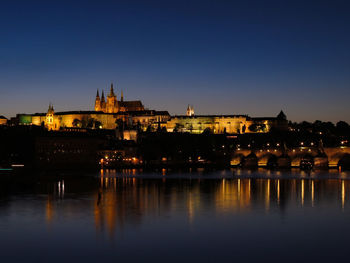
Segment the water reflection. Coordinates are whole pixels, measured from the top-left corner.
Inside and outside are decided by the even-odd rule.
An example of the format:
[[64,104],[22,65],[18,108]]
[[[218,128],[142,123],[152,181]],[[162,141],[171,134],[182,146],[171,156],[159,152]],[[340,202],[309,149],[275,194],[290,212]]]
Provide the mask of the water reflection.
[[[226,214],[244,213],[260,207],[268,214],[271,209],[275,212],[283,213],[287,208],[321,206],[328,203],[339,204],[341,209],[345,212],[347,195],[350,185],[350,181],[341,179],[256,179],[252,178],[242,179],[227,178],[206,180],[200,179],[150,179],[130,177],[100,177],[91,191],[87,193],[89,199],[81,201],[82,206],[77,205],[76,209],[84,209],[90,207],[93,215],[96,231],[107,231],[112,237],[117,227],[122,229],[125,224],[140,224],[144,217],[170,216],[175,213],[183,215],[188,219],[188,223],[192,223],[206,211],[219,215]],[[78,198],[77,194],[85,192],[84,182],[66,181],[55,182],[53,187],[48,187],[49,191],[45,205],[47,224],[55,224],[56,209],[67,216],[72,215],[72,208],[68,207],[64,208],[64,202],[58,205],[64,198],[73,199]],[[64,188],[68,189],[71,182],[73,192],[67,192]]]
[[[341,179],[286,179],[236,178],[210,179],[206,180],[202,178],[190,179],[167,179],[164,168],[161,172],[162,178],[157,179],[130,177],[126,176],[116,177],[112,171],[102,173],[94,190],[90,195],[93,199],[94,223],[97,230],[102,231],[107,230],[112,237],[117,227],[122,229],[125,224],[140,224],[144,217],[170,216],[175,213],[184,215],[190,224],[205,211],[209,211],[218,215],[227,214],[244,213],[262,206],[267,214],[272,210],[283,214],[287,209],[320,206],[331,203],[335,204],[340,203],[344,212],[346,205],[346,196],[347,190],[350,186],[350,181]],[[51,222],[54,214],[51,195],[48,195],[47,208],[47,220]],[[64,197],[64,188],[61,183],[61,188],[58,192],[58,196]],[[134,169],[122,175],[133,175],[137,173]]]
[[[161,170],[151,173],[130,169],[125,171],[101,170],[99,176],[83,177],[48,178],[40,182],[26,185],[14,183],[2,188],[8,190],[0,195],[0,244],[6,248],[10,237],[20,244],[23,236],[37,235],[44,240],[49,240],[53,250],[64,241],[72,247],[86,237],[84,244],[91,241],[88,250],[95,249],[96,240],[102,240],[109,244],[111,240],[118,242],[119,254],[123,251],[129,256],[134,248],[134,242],[143,246],[150,240],[165,249],[171,246],[165,243],[183,244],[188,253],[199,248],[203,256],[210,251],[207,240],[213,239],[217,244],[211,244],[217,251],[229,244],[230,248],[222,249],[222,254],[234,247],[240,248],[241,243],[248,247],[252,245],[252,239],[259,239],[256,249],[272,240],[283,248],[281,253],[285,253],[289,240],[293,243],[312,244],[320,242],[320,233],[326,236],[333,235],[333,238],[349,234],[348,220],[350,213],[348,198],[350,183],[346,174],[328,174],[325,180],[322,174],[313,173],[309,176],[295,172],[288,173],[272,171],[264,177],[254,171],[249,174],[242,171],[236,171],[224,170],[219,172],[202,170],[182,171]],[[58,235],[60,242],[55,241]],[[93,233],[90,237],[85,233]],[[27,247],[27,242],[21,246]],[[303,243],[305,236],[307,240]],[[230,245],[235,242],[235,246]]]

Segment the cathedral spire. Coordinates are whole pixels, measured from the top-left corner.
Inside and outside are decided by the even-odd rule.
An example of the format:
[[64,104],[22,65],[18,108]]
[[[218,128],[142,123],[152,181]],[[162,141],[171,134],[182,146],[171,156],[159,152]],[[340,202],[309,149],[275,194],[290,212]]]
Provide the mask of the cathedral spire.
[[110,93],[109,96],[114,96],[113,83],[111,83]]
[[101,101],[105,101],[104,93],[103,89],[102,92]]
[[123,90],[121,90],[121,101],[122,103],[124,98],[123,95]]
[[97,89],[96,99],[97,98],[99,98],[99,90]]

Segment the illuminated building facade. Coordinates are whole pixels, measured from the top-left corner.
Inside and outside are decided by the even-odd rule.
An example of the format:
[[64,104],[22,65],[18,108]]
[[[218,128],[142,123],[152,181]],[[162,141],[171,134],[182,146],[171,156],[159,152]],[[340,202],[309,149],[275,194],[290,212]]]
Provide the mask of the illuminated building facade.
[[194,116],[194,107],[189,105],[188,106],[186,113],[186,116]]
[[7,124],[7,120],[8,121],[6,117],[5,119],[5,117],[0,115],[0,125],[3,125]]
[[[188,106],[187,115],[173,116],[165,125],[168,132],[180,132],[201,133],[205,131],[216,134],[231,133],[264,133],[269,131],[274,128],[284,130],[288,128],[288,122],[284,113],[281,111],[277,117],[271,117],[253,118],[246,115],[194,115],[193,107]],[[192,109],[193,114],[189,115]]]
[[95,102],[95,111],[99,112],[100,111],[107,113],[129,112],[130,111],[143,111],[145,110],[143,105],[141,101],[138,100],[134,101],[124,101],[123,91],[122,93],[121,91],[121,97],[119,102],[116,95],[114,92],[113,84],[111,84],[110,91],[110,92],[107,97],[107,101],[105,100],[104,91],[102,91],[102,95],[100,99],[99,92],[98,90],[96,95]]
[[[17,119],[18,123],[24,125],[33,125],[44,126],[50,130],[57,130],[63,128],[93,128],[114,129],[122,123],[123,128],[145,131],[153,131],[160,128],[169,132],[187,132],[200,134],[205,131],[216,134],[220,134],[227,133],[231,134],[254,133],[262,133],[269,132],[272,128],[281,129],[287,129],[288,123],[286,116],[282,111],[277,117],[265,118],[252,118],[246,115],[195,115],[193,106],[189,105],[186,111],[186,115],[174,116],[170,116],[167,111],[146,110],[141,101],[137,100],[133,101],[124,101],[123,91],[119,101],[114,91],[112,83],[106,101],[103,90],[101,97],[98,90],[95,99],[94,111],[80,111],[54,112],[54,107],[50,104],[47,113],[25,114],[18,114]],[[0,119],[0,123],[5,122]]]
[[62,128],[93,128],[116,129],[119,120],[123,121],[125,127],[138,127],[142,130],[146,130],[148,126],[154,128],[161,123],[166,123],[170,118],[169,112],[165,111],[145,110],[145,109],[141,101],[137,100],[133,101],[124,101],[123,91],[121,93],[121,97],[119,101],[114,91],[113,84],[111,84],[110,91],[105,101],[104,91],[102,91],[102,97],[99,96],[99,90],[97,92],[95,100],[94,111],[77,111],[55,112],[53,107],[50,103],[47,113],[25,114],[17,114],[17,120],[20,125],[31,125],[44,126],[49,130],[58,130]]

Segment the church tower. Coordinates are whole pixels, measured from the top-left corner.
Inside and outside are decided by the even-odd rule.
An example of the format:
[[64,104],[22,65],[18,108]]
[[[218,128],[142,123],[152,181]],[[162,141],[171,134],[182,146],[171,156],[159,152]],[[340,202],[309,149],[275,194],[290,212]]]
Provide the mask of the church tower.
[[190,105],[189,104],[186,112],[186,116],[194,116],[194,107]]
[[99,96],[99,92],[97,89],[97,92],[95,102],[95,111],[101,111],[101,101]]
[[102,89],[101,103],[100,102],[101,107],[100,105],[101,111],[106,112],[106,103],[104,95],[104,91]]
[[112,82],[111,86],[110,93],[107,97],[107,112],[110,113],[116,113],[118,111],[117,98],[115,94],[114,95],[113,84]]
[[49,106],[48,111],[46,115],[46,118],[45,123],[48,130],[52,130],[56,128],[56,126],[54,122],[54,111],[53,104],[52,106],[50,102]]

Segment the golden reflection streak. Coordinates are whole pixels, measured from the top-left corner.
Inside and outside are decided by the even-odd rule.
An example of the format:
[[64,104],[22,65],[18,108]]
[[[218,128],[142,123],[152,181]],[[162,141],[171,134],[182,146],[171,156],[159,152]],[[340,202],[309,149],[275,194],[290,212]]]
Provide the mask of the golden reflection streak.
[[311,183],[311,194],[312,208],[314,205],[314,180],[312,180]]
[[270,179],[267,180],[267,181],[265,193],[265,209],[268,210],[269,210],[270,202]]
[[251,179],[249,179],[248,182],[248,200],[250,200],[251,196]]
[[302,179],[301,182],[301,204],[303,207],[304,203],[304,179]]
[[46,207],[46,220],[49,225],[52,222],[54,211],[52,203],[52,199],[50,195],[49,195],[47,200]]
[[241,183],[240,179],[238,179],[237,188],[237,192],[238,200],[242,199],[241,198],[241,190],[240,192],[241,188]]
[[341,189],[342,206],[343,211],[344,210],[345,204],[345,187],[344,180],[342,180]]
[[277,201],[279,205],[280,202],[280,181],[278,178],[277,183]]
[[191,190],[189,193],[188,208],[188,216],[189,224],[192,224],[193,223],[194,215],[194,205]]

